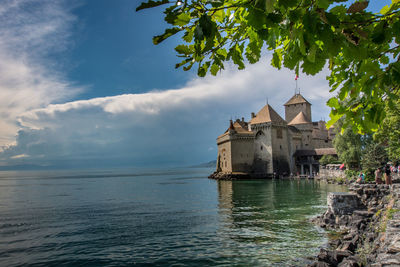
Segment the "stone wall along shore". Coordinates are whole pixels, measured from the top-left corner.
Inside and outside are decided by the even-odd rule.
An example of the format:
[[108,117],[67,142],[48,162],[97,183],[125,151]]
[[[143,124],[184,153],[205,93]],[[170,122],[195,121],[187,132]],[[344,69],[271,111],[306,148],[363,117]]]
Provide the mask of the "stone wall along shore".
[[339,238],[330,238],[328,249],[321,249],[314,262],[308,266],[318,266],[322,267],[327,266],[371,266],[375,267],[386,266],[400,266],[400,185],[386,186],[388,185],[362,184],[353,184],[349,186],[349,193],[330,193],[328,196],[328,210],[322,215],[312,220],[321,227],[332,230],[339,234]]

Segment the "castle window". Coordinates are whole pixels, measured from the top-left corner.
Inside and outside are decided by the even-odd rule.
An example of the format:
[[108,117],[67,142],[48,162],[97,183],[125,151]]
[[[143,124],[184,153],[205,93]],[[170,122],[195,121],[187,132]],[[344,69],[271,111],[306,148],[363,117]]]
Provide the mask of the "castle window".
[[283,129],[279,128],[277,130],[277,137],[278,139],[282,139],[283,138],[282,135],[282,130]]
[[280,145],[280,149],[282,150],[282,145]]
[[263,150],[263,146],[262,147],[261,145],[260,150]]

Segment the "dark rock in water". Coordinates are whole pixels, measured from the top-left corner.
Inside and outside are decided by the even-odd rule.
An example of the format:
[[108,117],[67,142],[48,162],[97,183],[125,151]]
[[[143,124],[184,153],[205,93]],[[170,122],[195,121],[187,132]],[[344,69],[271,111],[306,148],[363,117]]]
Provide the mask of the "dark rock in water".
[[327,203],[328,201],[328,210],[330,210],[331,211],[333,215],[348,215],[352,214],[354,210],[358,209],[363,208],[363,206],[358,197],[357,194],[351,193],[329,193]]

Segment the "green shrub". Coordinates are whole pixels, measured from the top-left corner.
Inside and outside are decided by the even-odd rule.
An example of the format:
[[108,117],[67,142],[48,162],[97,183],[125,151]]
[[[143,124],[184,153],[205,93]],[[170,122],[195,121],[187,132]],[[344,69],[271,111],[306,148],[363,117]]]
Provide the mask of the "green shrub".
[[365,169],[367,170],[363,170],[363,172],[365,175],[365,181],[367,182],[371,182],[375,181],[375,170],[373,169]]
[[357,179],[357,177],[359,173],[357,170],[345,170],[345,174],[348,181],[349,180]]

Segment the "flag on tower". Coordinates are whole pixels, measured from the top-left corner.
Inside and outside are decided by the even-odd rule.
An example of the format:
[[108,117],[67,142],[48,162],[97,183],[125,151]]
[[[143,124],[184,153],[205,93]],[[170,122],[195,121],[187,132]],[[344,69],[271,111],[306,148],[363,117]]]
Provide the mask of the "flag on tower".
[[298,76],[296,73],[295,80],[297,81],[299,77]]

